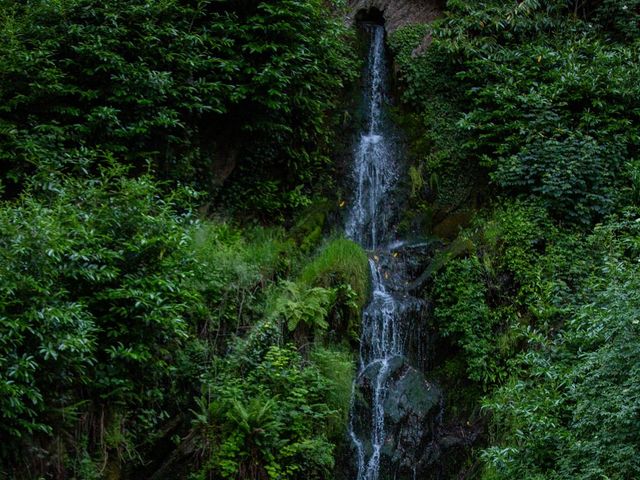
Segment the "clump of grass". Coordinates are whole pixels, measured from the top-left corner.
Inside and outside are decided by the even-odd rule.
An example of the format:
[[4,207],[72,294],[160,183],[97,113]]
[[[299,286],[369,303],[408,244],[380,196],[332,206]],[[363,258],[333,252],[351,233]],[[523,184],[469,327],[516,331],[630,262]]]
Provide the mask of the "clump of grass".
[[353,352],[335,346],[323,347],[317,346],[311,354],[311,359],[329,385],[326,398],[326,402],[335,413],[329,420],[327,431],[329,438],[340,439],[344,437],[348,423],[348,417],[350,405],[352,384],[355,376],[355,364]]
[[369,274],[368,259],[364,250],[356,243],[345,238],[338,238],[329,242],[319,253],[302,271],[300,275],[300,281],[312,286],[331,288],[346,284],[355,292],[355,300],[358,308],[362,309],[369,295]]
[[336,294],[335,301],[330,320],[331,329],[340,335],[345,335],[350,341],[356,341],[359,337],[362,310],[368,298],[370,281],[367,255],[359,245],[344,238],[338,238],[328,242],[311,262],[304,267],[300,274],[298,281],[311,287],[320,287],[334,290]]

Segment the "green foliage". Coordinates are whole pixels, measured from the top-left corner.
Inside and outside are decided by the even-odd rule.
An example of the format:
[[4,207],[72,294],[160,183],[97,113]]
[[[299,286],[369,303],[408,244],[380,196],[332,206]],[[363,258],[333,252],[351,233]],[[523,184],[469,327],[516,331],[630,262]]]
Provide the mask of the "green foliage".
[[[247,97],[262,104],[256,113],[249,113],[245,130],[251,134],[251,150],[246,153],[247,161],[237,168],[233,177],[238,183],[226,193],[237,209],[253,210],[257,207],[271,219],[282,207],[295,208],[304,207],[310,204],[308,193],[313,189],[320,191],[334,183],[327,173],[331,171],[331,161],[328,155],[334,143],[340,108],[340,93],[348,82],[355,80],[358,69],[350,45],[353,33],[346,29],[341,19],[333,18],[322,0],[303,1],[262,1],[246,22],[251,37],[242,52],[258,62],[250,68],[251,78],[260,88]],[[286,175],[275,176],[274,172],[286,172]]]
[[[267,290],[259,319],[252,324],[248,334],[231,343],[229,353],[213,359],[213,366],[204,372],[203,394],[194,413],[192,431],[189,437],[197,439],[202,466],[191,478],[249,478],[264,479],[327,478],[334,467],[334,444],[343,441],[349,409],[354,370],[353,355],[330,344],[309,346],[311,332],[318,340],[330,326],[328,320],[335,317],[337,311],[357,308],[350,280],[358,286],[358,273],[366,274],[367,257],[359,246],[343,238],[329,242],[303,269],[298,281],[282,280]],[[306,361],[292,344],[286,345],[287,337],[295,340],[305,354]]]
[[616,172],[620,170],[622,155],[615,151],[608,151],[591,138],[579,138],[573,137],[561,141],[549,140],[533,143],[499,165],[493,177],[501,187],[528,189],[541,198],[549,211],[576,223],[588,224],[612,211],[612,207],[616,202],[616,193],[613,187]]
[[[203,443],[211,445],[208,459],[196,478],[208,478],[210,474],[222,478],[286,479],[307,478],[317,479],[326,478],[333,467],[333,446],[322,433],[326,422],[337,415],[340,419],[345,413],[326,402],[332,398],[329,393],[335,382],[327,381],[314,365],[303,366],[302,358],[292,346],[282,347],[272,346],[257,365],[240,377],[224,366],[212,380],[208,393],[214,401],[201,400],[203,412],[198,415],[195,427],[204,436]],[[344,405],[334,405],[341,410]]]
[[517,203],[506,203],[502,208],[495,210],[489,218],[478,218],[471,229],[460,236],[456,242],[475,245],[467,257],[452,257],[435,274],[434,299],[436,303],[434,317],[444,335],[453,337],[455,343],[463,349],[468,378],[482,384],[486,389],[507,379],[511,369],[510,361],[516,351],[526,324],[549,313],[547,306],[550,284],[544,277],[545,272],[539,258],[549,246],[545,243],[555,239],[556,235],[545,211],[540,206]]
[[369,279],[368,257],[361,247],[349,239],[339,238],[330,241],[323,247],[315,258],[308,264],[304,268],[300,274],[300,280],[309,285],[316,285],[328,288],[337,286],[341,284],[348,284],[354,292],[358,308],[362,308],[368,297]]
[[348,419],[351,403],[352,389],[355,373],[355,365],[353,353],[347,350],[340,350],[335,347],[316,347],[312,352],[310,357],[312,362],[318,369],[328,385],[325,400],[335,412],[328,421],[327,430],[328,438],[337,442],[342,441],[347,433]]
[[190,217],[188,213],[179,213],[180,197],[161,199],[156,185],[147,177],[129,181],[121,168],[109,168],[93,179],[51,178],[41,199],[26,194],[15,204],[4,204],[0,210],[0,248],[2,285],[0,289],[0,373],[3,447],[1,453],[3,459],[12,458],[21,451],[17,446],[42,441],[47,449],[48,435],[74,431],[78,421],[90,411],[101,412],[109,418],[122,409],[128,411],[120,426],[131,435],[153,428],[164,415],[161,399],[175,372],[172,358],[184,344],[189,334],[188,305],[196,301],[196,292],[181,286],[193,275],[193,260],[188,250]]
[[[638,64],[634,60],[638,47],[609,42],[602,24],[588,22],[571,15],[579,4],[587,6],[590,2],[542,2],[531,0],[516,5],[495,1],[478,4],[454,1],[448,3],[449,13],[431,28],[429,36],[430,46],[415,59],[410,54],[419,42],[418,27],[401,29],[392,36],[391,43],[398,57],[405,103],[412,108],[422,130],[412,141],[419,161],[425,164],[427,173],[441,178],[452,175],[447,172],[486,168],[495,186],[507,193],[529,198],[542,198],[550,212],[558,219],[589,226],[613,212],[619,199],[617,193],[629,186],[629,179],[622,174],[622,167],[634,157],[640,138],[638,127]],[[579,7],[580,17],[587,13],[610,27],[622,2],[602,2],[596,9]],[[628,19],[632,22],[637,8],[629,4]]]
[[465,256],[442,253],[428,272],[434,304],[434,320],[454,352],[443,369],[464,370],[472,389],[483,388],[486,417],[491,419],[488,446],[481,455],[485,466],[482,479],[512,479],[637,478],[638,428],[629,422],[637,415],[636,386],[638,382],[636,329],[638,236],[637,227],[638,178],[637,157],[640,138],[638,75],[638,1],[527,0],[519,2],[449,0],[446,13],[429,27],[416,26],[401,28],[389,38],[396,58],[414,164],[411,172],[413,209],[454,205],[460,178],[472,178],[476,188],[492,200],[452,245],[471,245]]
[[637,315],[639,306],[636,253],[629,250],[627,246],[638,242],[637,212],[630,212],[626,219],[612,221],[596,230],[588,240],[589,246],[606,254],[608,258],[596,274],[588,279],[582,288],[589,302],[574,301],[570,307],[565,327],[558,337],[550,341],[539,335],[530,339],[536,347],[523,354],[519,360],[527,372],[500,389],[486,404],[493,414],[499,433],[498,444],[485,452],[486,459],[493,468],[492,478],[583,478],[587,479],[606,478],[624,479],[638,476],[640,468],[637,458],[640,432],[635,421],[640,407],[637,394],[639,373],[637,366],[640,350]]
[[[519,194],[543,197],[556,217],[587,225],[611,212],[616,199],[612,191],[625,180],[619,176],[620,167],[637,144],[638,132],[634,124],[636,105],[635,83],[632,79],[637,73],[627,60],[630,53],[626,48],[610,46],[585,32],[582,36],[542,38],[538,41],[512,47],[496,48],[487,60],[473,60],[462,77],[475,83],[480,74],[487,80],[483,86],[470,86],[470,94],[474,107],[460,119],[460,126],[473,132],[482,141],[468,144],[470,155],[475,155],[483,164],[496,169],[492,176],[498,185]],[[566,160],[559,169],[558,157]]]
[[323,331],[329,327],[326,318],[335,300],[336,291],[319,287],[311,288],[291,282],[285,282],[282,287],[284,292],[278,296],[272,316],[277,317],[282,317],[286,323],[288,330],[292,332],[302,323],[309,327]]
[[224,351],[230,334],[245,329],[263,315],[262,303],[264,295],[263,288],[289,268],[288,262],[283,260],[290,248],[283,231],[279,229],[256,228],[243,230],[228,223],[214,222],[200,222],[194,231],[190,247],[196,260],[195,271],[191,286],[198,291],[201,301],[195,314],[201,321],[197,328],[212,344],[215,353]]
[[438,305],[434,313],[437,320],[442,327],[441,331],[445,336],[456,334],[461,337],[460,342],[465,352],[465,357],[468,363],[468,375],[471,380],[488,382],[496,380],[496,366],[485,364],[495,357],[491,349],[494,323],[485,299],[486,295],[485,286],[481,280],[482,270],[480,262],[475,258],[461,260],[450,265],[438,279],[435,301]]
[[604,28],[606,33],[610,34],[616,38],[621,38],[632,42],[640,37],[640,2],[636,0],[621,2],[613,0],[604,0],[601,2],[597,2],[597,7],[593,15],[595,21],[599,23]]
[[308,254],[318,247],[322,240],[323,233],[328,213],[333,206],[332,202],[325,199],[319,199],[310,205],[297,214],[295,223],[289,233],[292,238],[297,244],[300,251],[305,254]]
[[[304,359],[292,348],[280,346],[287,340],[302,340],[304,330],[322,334],[341,316],[357,317],[366,297],[367,256],[354,244],[336,242],[324,260],[315,260],[304,279],[287,279],[320,241],[327,206],[323,205],[288,236],[284,230],[194,218],[192,210],[202,199],[206,209],[227,207],[272,223],[285,220],[285,212],[305,207],[333,186],[332,158],[344,87],[356,78],[358,70],[350,44],[353,34],[334,13],[345,4],[320,0],[288,1],[80,0],[0,2],[0,192],[5,199],[0,208],[0,469],[12,478],[112,478],[123,475],[147,477],[160,459],[151,458],[182,430],[195,395],[204,390],[220,398],[203,403],[211,433],[202,437],[216,444],[202,473],[231,478],[326,478],[333,465],[333,443],[341,440],[353,367],[351,356],[330,346],[307,348]],[[207,195],[205,199],[182,185],[195,185]],[[339,255],[349,256],[344,265],[335,264]],[[211,380],[214,369],[221,368],[220,378]]]
[[[263,320],[266,287],[291,268],[290,243],[279,229],[256,228],[241,230],[227,223],[195,220],[188,209],[195,194],[186,189],[165,197],[160,188],[148,175],[130,180],[122,167],[106,166],[97,177],[50,175],[44,184],[38,177],[17,202],[5,202],[0,209],[0,267],[3,283],[0,292],[0,405],[2,409],[0,461],[18,479],[42,472],[69,471],[86,478],[104,462],[138,464],[166,420],[189,405],[211,363],[231,346],[230,338],[255,324],[259,325],[243,344],[257,359],[282,338],[276,321]],[[333,299],[332,290],[310,289],[325,292]]]
[[332,329],[347,338],[356,341],[359,337],[359,329],[362,310],[368,298],[369,292],[369,268],[367,255],[361,247],[352,241],[342,238],[338,238],[328,242],[311,262],[305,266],[299,276],[300,282],[312,286],[318,286],[328,289],[332,289],[336,294],[335,307],[331,313],[332,318],[330,322]]
[[410,69],[412,64],[416,58],[416,51],[424,40],[430,35],[431,29],[430,25],[426,24],[413,24],[401,28],[394,31],[388,39],[390,47],[395,52],[394,61],[400,65],[403,70],[403,80],[410,86],[424,82],[435,81],[435,77],[423,75],[418,80],[410,74],[420,75],[421,70],[408,72],[406,69]]
[[0,2],[0,105],[0,156],[3,166],[1,175],[14,192],[27,174],[43,163],[64,163],[64,151],[82,149],[111,152],[119,161],[141,168],[152,159],[155,174],[173,181],[193,182],[210,193],[237,163],[232,194],[237,196],[234,206],[273,216],[279,209],[302,206],[319,177],[327,173],[335,117],[326,114],[337,109],[341,88],[355,77],[356,68],[348,44],[348,31],[321,0],[241,2],[207,0],[195,3],[178,0],[144,2],[137,0],[98,2],[94,0],[67,0],[60,2]]
[[435,275],[434,298],[436,305],[434,316],[440,329],[462,352],[468,378],[485,388],[484,407],[492,415],[491,444],[481,453],[487,467],[482,478],[491,479],[524,478],[529,479],[554,478],[634,478],[638,473],[637,450],[638,429],[628,426],[638,409],[632,393],[639,378],[635,364],[639,350],[635,336],[637,257],[639,252],[637,211],[632,209],[619,218],[611,218],[586,238],[559,229],[551,223],[543,204],[504,203],[489,216],[476,219],[473,228],[464,234],[472,237],[475,248],[467,258],[451,258]]
[[[410,137],[411,151],[416,163],[414,170],[427,177],[429,188],[440,191],[439,180],[451,174],[464,160],[460,153],[460,144],[464,143],[466,133],[456,128],[464,92],[456,78],[457,67],[448,53],[432,42],[432,25],[411,25],[396,30],[389,38],[389,45],[394,54],[402,89],[402,100],[411,110],[411,114],[403,116],[406,129]],[[424,192],[424,187],[414,193]]]

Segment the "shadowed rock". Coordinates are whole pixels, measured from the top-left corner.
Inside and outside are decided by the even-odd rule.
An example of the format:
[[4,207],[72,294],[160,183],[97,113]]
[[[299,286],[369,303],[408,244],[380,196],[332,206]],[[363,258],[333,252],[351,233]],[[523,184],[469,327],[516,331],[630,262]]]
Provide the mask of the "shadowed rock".
[[[385,28],[389,34],[393,32],[399,28],[407,25],[431,22],[441,14],[443,7],[444,1],[440,0],[352,0],[349,2],[350,10],[347,20],[350,24],[359,20],[367,20],[374,21],[381,24],[383,23],[379,17],[378,11],[384,20]],[[369,12],[373,12],[371,17],[366,17]]]
[[[387,367],[388,371],[384,389],[384,400],[385,443],[381,451],[380,468],[380,479],[391,478],[412,478],[414,471],[418,473],[428,470],[439,458],[439,448],[435,440],[442,410],[442,393],[436,385],[429,382],[420,371],[411,366],[403,357],[398,356],[389,360]],[[355,399],[354,411],[358,420],[353,428],[360,438],[367,439],[371,437],[371,424],[366,416],[372,407],[373,385],[377,378],[382,364],[375,361],[364,370],[358,381],[359,396]],[[371,452],[371,445],[364,445],[367,452]]]

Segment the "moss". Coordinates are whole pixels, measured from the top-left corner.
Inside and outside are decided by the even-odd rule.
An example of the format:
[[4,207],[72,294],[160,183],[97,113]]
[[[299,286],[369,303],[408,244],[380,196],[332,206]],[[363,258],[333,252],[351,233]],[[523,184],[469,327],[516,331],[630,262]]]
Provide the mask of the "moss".
[[300,273],[299,280],[311,286],[339,289],[332,324],[332,328],[338,332],[345,333],[353,340],[359,338],[360,321],[363,308],[368,298],[370,281],[367,255],[363,249],[353,241],[343,238],[338,238],[328,242],[311,262]]
[[315,202],[303,210],[297,219],[290,231],[290,236],[298,246],[299,250],[303,253],[309,253],[318,246],[321,240],[327,217],[333,206],[333,202],[323,198]]
[[357,294],[358,307],[363,307],[368,295],[369,277],[368,258],[362,247],[352,241],[345,238],[339,238],[329,241],[321,250],[314,260],[304,268],[300,275],[300,280],[310,285],[321,286],[327,288],[335,286],[341,283],[348,283]]

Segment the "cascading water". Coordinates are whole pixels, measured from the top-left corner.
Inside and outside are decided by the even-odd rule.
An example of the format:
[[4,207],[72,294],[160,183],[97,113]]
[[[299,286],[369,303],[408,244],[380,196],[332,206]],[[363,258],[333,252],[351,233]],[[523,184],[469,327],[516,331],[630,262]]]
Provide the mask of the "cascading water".
[[372,36],[368,62],[368,83],[366,91],[367,115],[367,128],[361,136],[355,154],[354,170],[356,183],[355,199],[349,213],[346,230],[348,236],[368,248],[376,248],[380,239],[384,237],[388,221],[384,203],[393,188],[397,178],[397,165],[393,160],[391,139],[385,134],[388,130],[383,113],[384,102],[386,95],[387,73],[384,48],[384,30],[382,26],[370,25]]
[[355,449],[357,480],[374,480],[392,478],[404,478],[400,472],[416,472],[416,464],[425,463],[424,452],[428,450],[427,443],[431,441],[434,428],[424,424],[428,414],[432,416],[433,405],[440,405],[441,397],[436,387],[429,384],[418,370],[409,364],[406,353],[407,340],[413,322],[423,309],[424,303],[409,294],[407,287],[411,280],[407,267],[411,253],[407,251],[407,244],[394,239],[392,211],[393,197],[400,169],[391,126],[384,113],[388,85],[383,26],[366,24],[366,29],[371,35],[365,92],[367,123],[354,151],[354,174],[355,190],[346,225],[346,234],[370,251],[370,265],[372,281],[372,298],[364,313],[363,319],[358,373],[353,389],[349,429],[349,434]]

